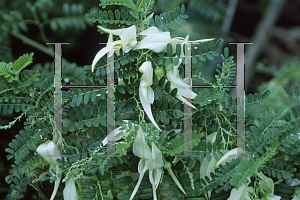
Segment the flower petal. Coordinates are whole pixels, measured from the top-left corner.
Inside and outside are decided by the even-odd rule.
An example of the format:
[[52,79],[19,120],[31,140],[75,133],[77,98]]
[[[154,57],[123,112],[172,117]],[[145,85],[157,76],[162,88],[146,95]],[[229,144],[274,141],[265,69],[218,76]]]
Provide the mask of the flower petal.
[[[149,100],[146,100],[144,95],[143,94],[143,88],[145,88],[140,86],[139,89],[139,95],[142,106],[144,109],[151,122],[161,131],[161,130],[156,123],[153,117],[151,109],[151,104],[150,106]],[[150,92],[149,90],[148,92]],[[153,90],[152,91],[153,93]],[[154,94],[153,95],[154,97]]]
[[143,85],[141,86],[146,86],[148,87],[152,85],[153,81],[153,70],[152,65],[150,61],[147,61],[145,62],[140,66],[139,71],[143,73],[142,77],[142,81],[143,80],[145,81]]
[[146,162],[146,166],[147,165],[149,170],[158,169],[162,168],[164,165],[162,158],[162,152],[158,149],[154,143],[152,143],[152,155],[151,159]]
[[165,50],[167,45],[170,41],[170,32],[164,32],[160,33],[156,33],[148,35],[140,41],[140,43],[133,49],[148,49],[152,50],[157,53],[161,52]]
[[120,35],[121,32],[127,28],[119,29],[108,29],[100,26],[96,26],[99,28],[104,31],[104,32],[113,34],[114,35]]
[[184,98],[178,93],[176,94],[176,98],[177,98],[184,103],[191,107],[195,109],[198,109],[194,106],[188,101]]
[[243,154],[242,148],[240,147],[233,149],[227,152],[216,164],[216,166],[221,165],[232,159],[234,154],[238,156],[242,154]]
[[[58,189],[61,179],[61,176],[60,179],[57,175],[57,178],[55,182],[54,183],[54,187],[50,200],[53,200],[54,199]],[[60,174],[62,170],[61,169],[58,165],[50,164],[49,172],[50,171],[51,173],[51,169],[55,169],[56,175]]]
[[134,25],[132,26],[131,26],[125,29],[120,33],[120,37],[122,41],[127,41],[131,39],[135,39],[136,37],[136,26]]
[[66,180],[65,189],[64,187],[63,194],[64,200],[78,200],[78,197],[75,184],[75,181],[71,179],[69,180],[70,179]]
[[151,153],[150,148],[147,144],[145,140],[144,134],[141,128],[142,127],[140,127],[137,134],[136,138],[133,145],[133,154],[136,156],[147,160],[151,158]]
[[93,72],[94,72],[94,68],[96,64],[98,61],[99,60],[110,50],[108,47],[105,47],[101,49],[96,55],[92,63],[92,69],[91,67],[92,71]]
[[162,31],[157,28],[158,27],[152,26],[151,27],[139,33],[139,35],[149,35],[157,33],[162,33]]

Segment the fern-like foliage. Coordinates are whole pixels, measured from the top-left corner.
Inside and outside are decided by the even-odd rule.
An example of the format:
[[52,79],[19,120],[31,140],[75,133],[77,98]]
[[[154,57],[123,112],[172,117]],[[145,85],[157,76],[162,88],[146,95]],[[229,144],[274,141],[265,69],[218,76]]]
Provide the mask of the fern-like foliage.
[[170,29],[168,28],[174,29],[179,28],[186,23],[186,20],[184,19],[188,18],[188,15],[184,14],[185,12],[185,8],[183,4],[181,7],[181,9],[178,7],[173,10],[163,13],[158,16],[158,15],[155,16],[155,20],[151,18],[150,20],[150,24],[151,26],[155,26],[159,29],[163,31],[167,31]]
[[291,86],[291,89],[290,89],[286,86],[283,87],[286,93],[291,97],[293,97],[290,100],[290,104],[294,104],[295,102],[299,107],[300,105],[300,98],[299,93],[300,95],[300,89],[299,85],[295,85],[297,86]]
[[[224,50],[224,57],[222,54],[221,56],[223,60],[223,62],[222,66],[219,64],[217,64],[217,67],[216,72],[220,75],[215,75],[217,82],[218,85],[222,85],[226,86],[226,85],[230,86],[236,74],[236,67],[235,69],[236,64],[234,62],[234,57],[232,56],[229,57],[229,52],[228,47],[225,47]],[[228,90],[230,89],[225,87],[224,90],[226,91],[230,91]]]
[[19,76],[18,76],[21,70],[28,66],[28,65],[32,63],[32,61],[34,53],[29,54],[31,55],[25,54],[17,59],[13,64],[11,63],[5,64],[7,63],[1,62],[0,65],[0,76],[4,76],[4,78],[6,78],[8,82],[12,82],[14,80],[18,80],[19,78]]
[[199,104],[201,106],[206,106],[213,102],[213,100],[216,100],[221,98],[224,94],[222,91],[216,91],[212,88],[204,88],[206,89],[201,89],[200,91],[194,100],[195,105],[196,104]]
[[101,8],[105,8],[108,5],[119,5],[124,6],[132,10],[133,12],[133,17],[134,15],[137,19],[137,15],[140,11],[137,7],[133,2],[132,0],[100,0],[101,3],[98,5],[103,7]]
[[85,17],[83,16],[84,12],[84,8],[82,4],[71,4],[65,3],[63,6],[63,10],[64,16],[51,19],[46,23],[50,23],[50,26],[53,31],[57,31],[63,29],[68,29],[72,28],[81,29],[85,29],[86,27],[86,25],[91,25],[90,21]]
[[[130,11],[126,11],[123,9],[120,10],[116,9],[114,14],[111,10],[107,11],[92,12],[92,13],[86,15],[90,21],[94,23],[97,22],[103,25],[104,26],[108,26],[112,24],[131,25],[135,24],[136,20],[132,15]],[[102,30],[99,32],[103,32]]]

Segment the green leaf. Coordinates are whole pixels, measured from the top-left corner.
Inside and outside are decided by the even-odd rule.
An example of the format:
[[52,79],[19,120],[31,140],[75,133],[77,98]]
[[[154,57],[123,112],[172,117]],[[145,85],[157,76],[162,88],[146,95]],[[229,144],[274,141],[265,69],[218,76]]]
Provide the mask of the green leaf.
[[169,81],[168,80],[165,86],[165,91],[170,92],[171,82]]
[[181,44],[176,44],[176,54],[179,58],[181,55]]
[[165,85],[166,76],[163,76],[160,80],[158,84],[159,84],[160,87],[163,87],[164,83]]
[[175,87],[171,92],[171,96],[175,97],[178,91],[177,87],[176,89]]
[[172,47],[171,43],[168,43],[167,46],[167,54],[169,57],[173,57],[172,56],[173,51],[172,53]]
[[163,92],[163,89],[158,89],[160,90],[155,91],[154,96],[154,100],[159,98]]

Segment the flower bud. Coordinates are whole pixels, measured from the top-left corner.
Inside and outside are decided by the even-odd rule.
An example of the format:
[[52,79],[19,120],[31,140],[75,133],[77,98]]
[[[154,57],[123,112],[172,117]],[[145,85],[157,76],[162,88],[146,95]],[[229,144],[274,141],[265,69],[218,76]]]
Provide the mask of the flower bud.
[[173,70],[173,63],[170,63],[169,65],[165,67],[165,70],[167,74],[170,70]]
[[163,68],[162,67],[158,67],[158,65],[154,70],[155,75],[159,77],[160,79],[164,74],[165,76],[165,72]]

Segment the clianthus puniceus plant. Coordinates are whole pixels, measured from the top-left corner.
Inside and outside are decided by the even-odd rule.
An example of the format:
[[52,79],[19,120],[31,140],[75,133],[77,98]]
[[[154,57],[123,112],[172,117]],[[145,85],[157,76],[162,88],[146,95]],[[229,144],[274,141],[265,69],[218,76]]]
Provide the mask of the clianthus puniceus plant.
[[[33,186],[47,182],[53,183],[53,190],[50,199],[81,200],[93,199],[98,200],[168,199],[177,200],[189,199],[250,200],[300,199],[300,171],[300,124],[299,109],[300,105],[299,86],[284,89],[291,98],[290,104],[279,110],[270,110],[259,115],[251,114],[256,105],[266,100],[271,91],[247,96],[246,102],[245,137],[245,150],[237,146],[236,134],[236,121],[237,99],[228,95],[226,86],[231,84],[236,72],[233,56],[229,56],[228,47],[221,55],[223,62],[217,65],[216,83],[211,83],[202,76],[200,68],[205,62],[219,56],[218,50],[223,40],[207,39],[189,41],[189,36],[181,37],[171,37],[169,30],[180,27],[188,17],[183,6],[159,15],[150,12],[155,0],[138,0],[136,4],[130,0],[100,0],[102,8],[111,5],[122,5],[128,9],[101,11],[86,15],[92,22],[97,23],[100,33],[108,34],[108,41],[105,47],[100,49],[89,66],[85,66],[87,76],[81,80],[81,85],[97,86],[107,84],[107,75],[108,57],[113,57],[115,88],[114,111],[115,129],[108,135],[114,137],[114,154],[107,155],[111,147],[106,133],[107,123],[113,118],[106,113],[107,97],[107,89],[103,87],[75,88],[62,92],[63,105],[62,152],[58,149],[58,131],[53,108],[53,77],[48,78],[39,83],[38,78],[41,74],[33,70],[22,70],[32,62],[33,54],[21,56],[15,63],[0,63],[1,87],[6,88],[0,94],[1,106],[5,112],[14,109],[22,114],[16,120],[0,128],[9,128],[21,117],[25,114],[27,118],[23,129],[9,145],[7,159],[14,159],[13,174],[7,176],[6,180],[10,185],[12,192],[7,199],[22,199],[28,185]],[[216,85],[225,87],[193,88],[183,80],[185,63],[192,62],[192,77],[209,85]],[[185,155],[185,119],[189,117],[184,112],[184,106],[192,109],[192,139],[188,144],[192,149],[192,154]]]

